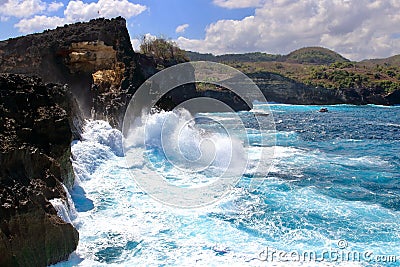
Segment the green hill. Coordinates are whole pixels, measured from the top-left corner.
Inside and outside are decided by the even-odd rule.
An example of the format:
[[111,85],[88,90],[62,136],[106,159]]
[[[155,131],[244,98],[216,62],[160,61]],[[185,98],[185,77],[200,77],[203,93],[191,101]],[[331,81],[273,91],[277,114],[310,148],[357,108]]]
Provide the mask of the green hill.
[[339,54],[331,50],[321,47],[306,47],[294,51],[285,56],[285,61],[287,62],[303,64],[311,64],[328,65],[337,62],[346,62],[350,61]]
[[228,54],[220,55],[216,56],[210,53],[201,53],[189,51],[186,51],[186,55],[192,61],[203,61],[226,62],[232,62],[230,63],[239,62],[285,62],[303,64],[307,64],[328,65],[337,62],[348,62],[350,61],[339,54],[331,50],[321,47],[306,47],[294,51],[286,55],[278,55],[259,52],[236,54]]

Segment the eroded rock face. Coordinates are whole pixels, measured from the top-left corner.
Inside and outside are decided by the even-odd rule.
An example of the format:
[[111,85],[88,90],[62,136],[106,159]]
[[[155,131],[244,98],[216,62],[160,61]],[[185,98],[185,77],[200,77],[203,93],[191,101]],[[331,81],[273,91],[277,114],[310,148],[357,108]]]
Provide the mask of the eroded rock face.
[[258,73],[253,73],[248,75],[257,85],[263,93],[268,101],[291,104],[334,104],[341,103],[341,99],[337,96],[333,90],[328,90],[320,88],[309,87],[277,74],[265,72]]
[[397,104],[397,105],[400,104],[400,90],[395,90],[395,91],[388,95],[387,95],[386,99],[388,100],[390,104],[394,105]]
[[119,88],[124,77],[125,65],[117,60],[117,51],[111,46],[105,45],[103,41],[96,40],[91,42],[83,42],[71,43],[68,54],[64,57],[64,61],[71,74],[88,73],[92,73],[93,85],[102,92],[106,92],[108,90],[115,90]]
[[103,41],[97,41],[72,43],[69,48],[68,55],[64,59],[71,73],[88,72],[95,72],[96,70],[109,69],[113,69],[117,61],[116,54],[116,50],[111,46],[105,45]]
[[65,222],[57,216],[57,212],[48,200],[55,198],[66,199],[66,194],[62,185],[73,186],[74,176],[70,159],[71,154],[70,143],[73,138],[79,138],[83,121],[71,94],[67,87],[54,84],[44,85],[39,78],[30,77],[12,74],[0,74],[0,215],[0,266],[45,266],[68,258],[69,254],[76,249],[78,242],[78,233],[72,225]]

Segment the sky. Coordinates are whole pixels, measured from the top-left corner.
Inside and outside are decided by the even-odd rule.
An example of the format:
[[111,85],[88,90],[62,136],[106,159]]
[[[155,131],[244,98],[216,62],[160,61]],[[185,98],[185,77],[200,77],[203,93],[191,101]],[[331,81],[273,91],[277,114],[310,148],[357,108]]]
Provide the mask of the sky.
[[216,54],[254,52],[264,52],[274,54],[286,54],[300,48],[310,46],[322,46],[333,50],[352,60],[389,57],[400,53],[400,0],[197,0],[25,0],[0,0],[0,40],[37,32],[80,21],[87,21],[93,18],[103,17],[110,18],[118,16],[125,17],[134,48],[137,49],[140,37],[144,35],[159,36],[173,40],[183,49]]

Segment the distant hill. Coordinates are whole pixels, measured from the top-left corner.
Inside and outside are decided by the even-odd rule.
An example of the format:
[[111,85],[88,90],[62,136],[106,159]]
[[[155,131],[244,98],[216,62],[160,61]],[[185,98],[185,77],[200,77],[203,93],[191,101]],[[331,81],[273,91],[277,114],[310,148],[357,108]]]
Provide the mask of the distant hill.
[[217,57],[210,53],[201,53],[189,51],[184,51],[186,52],[186,56],[191,60],[189,61],[210,61],[217,62]]
[[303,64],[311,64],[328,65],[337,62],[348,62],[350,61],[339,54],[331,50],[321,47],[306,47],[294,51],[285,56],[285,61],[287,62]]
[[264,53],[258,52],[238,54],[227,54],[215,56],[215,55],[208,53],[205,54],[191,51],[186,51],[186,55],[190,58],[191,61],[202,61],[225,62],[263,62],[276,61],[280,60],[283,56]]
[[400,66],[400,55],[396,55],[387,58],[379,59],[374,59],[364,60],[360,62],[360,64],[365,65],[379,65],[396,66]]
[[248,53],[238,54],[228,54],[220,55],[216,56],[210,53],[205,54],[191,51],[186,51],[187,57],[192,61],[202,61],[225,62],[285,62],[303,64],[309,64],[328,65],[337,62],[348,62],[350,61],[339,54],[331,50],[325,48],[319,47],[307,47],[296,50],[292,52],[287,55],[277,55],[259,52]]

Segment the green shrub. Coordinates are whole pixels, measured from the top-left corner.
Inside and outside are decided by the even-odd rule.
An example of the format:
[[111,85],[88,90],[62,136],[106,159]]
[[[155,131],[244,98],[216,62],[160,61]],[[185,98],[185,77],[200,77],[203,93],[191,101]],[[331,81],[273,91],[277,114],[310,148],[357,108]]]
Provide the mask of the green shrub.
[[143,36],[141,41],[140,48],[140,53],[144,54],[165,60],[175,60],[179,62],[184,62],[189,61],[184,50],[180,49],[175,42],[161,38],[151,38]]

